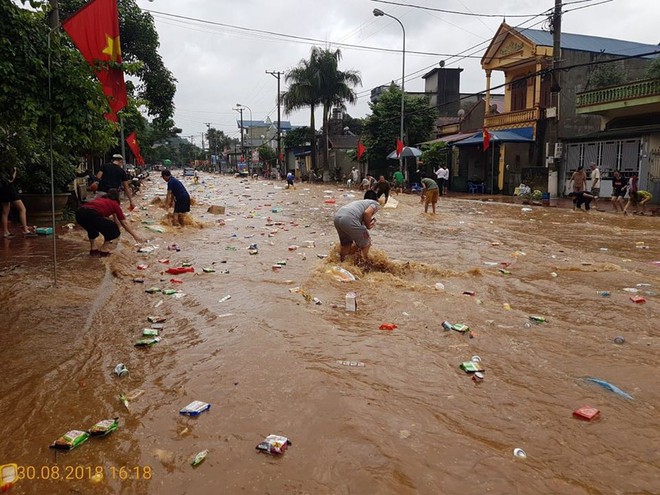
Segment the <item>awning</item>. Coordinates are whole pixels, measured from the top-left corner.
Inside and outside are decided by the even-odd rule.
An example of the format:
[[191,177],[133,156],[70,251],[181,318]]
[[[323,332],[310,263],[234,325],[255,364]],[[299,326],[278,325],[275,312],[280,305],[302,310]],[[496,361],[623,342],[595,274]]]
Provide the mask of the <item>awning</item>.
[[[500,130],[496,131],[489,131],[491,138],[491,142],[502,143],[527,143],[535,141],[528,137],[523,136],[516,132],[509,130]],[[483,132],[478,132],[471,137],[455,143],[456,147],[482,145],[483,143]]]
[[578,136],[574,136],[569,138],[564,138],[561,140],[565,142],[588,141],[596,141],[608,139],[641,137],[639,136],[656,133],[660,133],[660,125],[644,125],[640,126],[635,126],[619,128],[609,129],[602,131],[594,132]]
[[417,145],[427,145],[442,142],[448,143],[453,143],[470,137],[474,135],[473,133],[459,133],[445,136],[433,140],[422,142]]

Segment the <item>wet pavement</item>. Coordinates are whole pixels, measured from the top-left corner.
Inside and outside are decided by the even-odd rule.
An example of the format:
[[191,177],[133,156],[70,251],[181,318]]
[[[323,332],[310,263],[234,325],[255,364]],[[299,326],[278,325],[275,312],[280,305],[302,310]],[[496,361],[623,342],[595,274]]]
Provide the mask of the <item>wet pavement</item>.
[[[378,212],[370,264],[339,263],[332,217],[337,208],[362,194],[325,185],[298,185],[296,190],[284,190],[283,184],[206,175],[198,186],[185,182],[195,200],[191,224],[179,230],[168,225],[156,196],[164,196],[164,182],[154,180],[139,198],[140,207],[128,217],[156,250],[142,254],[124,232],[112,257],[91,259],[83,230],[57,227],[58,287],[52,288],[51,237],[0,241],[0,304],[3,324],[0,333],[0,358],[7,366],[0,385],[1,463],[19,463],[21,478],[10,494],[131,494],[282,493],[309,494],[658,493],[660,472],[657,369],[659,365],[660,263],[660,219],[511,204],[454,197],[440,198],[437,215],[425,214],[417,196],[393,196],[400,204]],[[48,448],[59,435],[119,416],[121,426],[107,437],[90,439],[69,453]],[[135,347],[150,314],[166,317],[159,342],[148,349]],[[293,443],[280,458],[256,452],[255,446],[270,433],[287,436]],[[485,371],[481,383],[458,367],[477,354]],[[179,410],[194,400],[209,402],[212,408],[196,417],[180,416]],[[601,410],[598,421],[574,419],[573,411],[587,405]],[[442,330],[443,320],[470,325],[468,334]],[[357,313],[345,312],[345,294],[357,291]],[[629,399],[584,378],[603,379],[634,398]],[[351,283],[335,279],[337,265],[359,278]],[[167,274],[164,270],[191,262],[195,273]],[[149,287],[179,290],[181,295],[147,294]],[[208,449],[207,459],[195,469],[190,464],[196,453]],[[130,373],[121,379],[112,373],[117,363],[125,363]],[[223,216],[206,213],[210,205],[226,206]],[[395,323],[395,330],[379,330],[382,323]],[[524,449],[527,458],[513,456],[514,448]],[[127,408],[118,397],[123,393],[131,396]],[[547,322],[534,323],[529,315],[543,316]]]

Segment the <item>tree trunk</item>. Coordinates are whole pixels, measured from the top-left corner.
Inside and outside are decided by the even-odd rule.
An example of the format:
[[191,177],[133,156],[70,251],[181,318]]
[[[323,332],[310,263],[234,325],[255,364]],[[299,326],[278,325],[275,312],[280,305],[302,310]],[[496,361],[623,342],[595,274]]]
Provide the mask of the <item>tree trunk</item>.
[[323,170],[328,172],[330,172],[329,161],[329,140],[328,136],[329,134],[328,129],[328,125],[329,107],[324,104],[323,109],[322,119],[323,121],[322,125],[323,131]]
[[317,167],[317,155],[316,144],[315,121],[315,114],[314,116],[315,106],[311,104],[311,115],[310,119],[311,137],[311,158],[312,170],[316,171]]

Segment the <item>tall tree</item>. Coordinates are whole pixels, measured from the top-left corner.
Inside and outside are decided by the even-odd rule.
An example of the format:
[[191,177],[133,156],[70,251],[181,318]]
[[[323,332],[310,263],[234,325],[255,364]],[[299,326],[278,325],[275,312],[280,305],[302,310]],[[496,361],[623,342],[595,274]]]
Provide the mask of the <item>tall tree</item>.
[[281,100],[287,114],[298,109],[310,107],[310,127],[312,131],[312,169],[317,168],[315,117],[314,113],[317,106],[322,106],[323,111],[322,118],[323,140],[323,167],[324,171],[329,171],[328,146],[328,122],[331,109],[335,107],[345,109],[345,102],[354,103],[358,100],[353,88],[361,83],[361,77],[357,71],[340,71],[338,67],[341,59],[341,51],[324,49],[314,46],[311,51],[310,58],[301,60],[297,66],[285,75],[285,80],[289,85],[289,89],[282,95]]
[[308,60],[302,59],[297,66],[289,71],[285,75],[285,82],[289,84],[288,90],[283,93],[280,98],[285,112],[287,115],[299,109],[310,107],[310,130],[312,169],[317,169],[316,139],[315,118],[315,109],[321,103],[317,75],[318,71],[313,56]]
[[323,107],[322,121],[323,137],[323,169],[327,171],[329,167],[328,122],[332,107],[345,110],[345,103],[356,104],[357,96],[353,88],[362,84],[361,78],[358,72],[353,70],[345,71],[338,70],[342,52],[338,49],[334,51],[315,47],[312,50],[311,59],[317,68],[318,87],[321,103]]

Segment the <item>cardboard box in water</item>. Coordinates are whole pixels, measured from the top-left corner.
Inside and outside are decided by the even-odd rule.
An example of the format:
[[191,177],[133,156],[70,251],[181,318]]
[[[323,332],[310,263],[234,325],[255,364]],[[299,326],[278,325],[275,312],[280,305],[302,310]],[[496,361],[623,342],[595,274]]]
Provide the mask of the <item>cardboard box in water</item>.
[[224,215],[225,213],[225,206],[224,206],[213,205],[208,208],[208,213],[219,215]]

